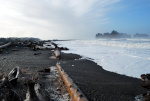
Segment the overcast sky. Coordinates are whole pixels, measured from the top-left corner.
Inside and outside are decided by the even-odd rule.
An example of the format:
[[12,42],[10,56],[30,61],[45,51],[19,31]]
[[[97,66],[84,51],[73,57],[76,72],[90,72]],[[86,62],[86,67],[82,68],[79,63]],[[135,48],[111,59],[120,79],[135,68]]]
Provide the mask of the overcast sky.
[[109,32],[114,29],[118,31],[131,34],[140,33],[145,33],[150,34],[150,0],[0,0],[0,37],[37,37],[43,39],[81,39],[94,38],[95,34],[99,32]]

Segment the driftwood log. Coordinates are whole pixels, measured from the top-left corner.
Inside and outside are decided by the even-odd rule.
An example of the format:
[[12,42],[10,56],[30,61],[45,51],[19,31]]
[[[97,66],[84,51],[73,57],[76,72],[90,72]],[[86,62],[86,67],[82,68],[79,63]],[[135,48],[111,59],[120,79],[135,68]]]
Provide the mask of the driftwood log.
[[58,59],[61,59],[61,52],[60,48],[56,47],[58,48],[55,48],[54,52],[54,56]]
[[20,67],[17,67],[12,70],[11,71],[8,75],[9,80],[16,78],[17,78],[21,77],[22,73]]
[[64,47],[58,47],[58,44],[51,42],[51,44],[56,48],[50,50],[54,50],[54,56],[57,57],[55,58],[60,60],[61,58],[61,51],[64,50],[70,50],[68,48]]
[[3,48],[4,49],[10,46],[11,44],[11,42],[9,42],[3,45],[0,45],[0,52],[3,52]]
[[73,81],[64,71],[60,65],[58,64],[56,64],[56,67],[60,74],[64,82],[64,84],[65,84],[68,91],[72,100],[73,101],[88,101],[88,100],[84,94],[82,92]]
[[5,48],[11,45],[11,42],[9,42],[5,44],[0,46],[0,50],[1,49]]
[[42,94],[42,91],[40,89],[40,84],[35,82],[34,80],[29,80],[27,83],[28,89],[26,95],[26,99],[23,101],[52,101],[48,98],[50,97],[48,97],[44,94]]

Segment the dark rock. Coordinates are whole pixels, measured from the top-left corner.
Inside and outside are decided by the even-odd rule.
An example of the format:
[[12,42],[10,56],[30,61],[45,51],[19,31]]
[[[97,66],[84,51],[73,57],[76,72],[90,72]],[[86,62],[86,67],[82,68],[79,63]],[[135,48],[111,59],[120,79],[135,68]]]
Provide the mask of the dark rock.
[[50,71],[50,68],[46,68],[42,70],[37,71],[40,72],[50,73],[51,69]]
[[42,53],[34,53],[34,55],[38,55]]

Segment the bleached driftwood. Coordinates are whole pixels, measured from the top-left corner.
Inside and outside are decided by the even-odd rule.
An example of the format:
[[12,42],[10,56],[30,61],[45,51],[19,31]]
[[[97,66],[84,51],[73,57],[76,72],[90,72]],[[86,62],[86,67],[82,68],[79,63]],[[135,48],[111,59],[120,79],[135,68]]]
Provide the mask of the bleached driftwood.
[[61,57],[61,50],[58,48],[57,47],[54,51],[54,54],[57,59],[60,59]]
[[0,46],[0,50],[1,49],[5,48],[11,45],[11,42],[9,42],[5,44]]
[[9,80],[14,78],[18,78],[21,77],[22,73],[21,69],[19,68],[21,67],[17,67],[13,69],[12,69],[8,75]]
[[[28,89],[26,94],[26,99],[24,101],[50,101],[50,99],[47,97],[46,96],[43,96],[43,94],[41,94],[42,92],[40,91],[40,84],[37,83],[36,85],[35,81],[32,80],[30,80],[27,82]],[[45,94],[44,95],[45,95]]]

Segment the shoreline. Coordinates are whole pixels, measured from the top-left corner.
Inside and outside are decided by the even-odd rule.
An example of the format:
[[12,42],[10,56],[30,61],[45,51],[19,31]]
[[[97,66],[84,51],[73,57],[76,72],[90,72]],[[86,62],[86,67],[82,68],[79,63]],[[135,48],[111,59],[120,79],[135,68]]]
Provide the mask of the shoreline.
[[100,101],[98,100],[105,101],[133,101],[135,96],[136,96],[145,92],[145,88],[144,90],[141,86],[141,80],[138,78],[128,76],[105,70],[100,66],[96,63],[90,60],[84,59],[79,59],[82,58],[81,56],[77,54],[68,53],[64,53],[63,52],[62,57],[67,57],[64,55],[74,55],[78,57],[79,58],[74,59],[66,60],[65,59],[60,62],[60,65],[64,70],[73,80],[77,85],[90,101]]
[[94,59],[94,62],[98,63],[101,66],[106,70],[115,72],[121,74],[138,78],[140,78],[141,73],[142,74],[147,74],[149,70],[150,65],[149,58],[149,51],[147,51],[149,46],[149,41],[140,41],[142,42],[136,40],[135,42],[135,40],[129,41],[131,40],[125,41],[120,40],[122,41],[117,40],[113,41],[109,41],[105,40],[106,41],[98,40],[79,40],[81,41],[61,42],[55,42],[59,44],[58,45],[62,46],[66,46],[70,49],[69,52],[64,52],[67,53],[72,53],[79,54],[84,57],[89,57]]
[[140,75],[139,74],[139,78],[135,76],[136,77],[132,76],[129,76],[125,74],[121,74],[117,72],[107,70],[103,68],[103,66],[99,64],[95,61],[95,59],[88,57],[78,54],[70,52],[71,53],[69,53],[61,52],[65,54],[71,54],[78,55],[82,58],[79,59],[83,59],[88,60],[93,62],[104,69],[104,70],[109,72],[116,73],[116,74],[125,76],[133,78],[140,79]]
[[[62,59],[60,60],[52,59],[48,58],[52,55],[52,51],[48,50],[43,50],[33,51],[28,48],[21,48],[17,50],[19,51],[13,51],[11,47],[8,50],[1,54],[0,55],[1,59],[0,64],[1,67],[0,72],[6,72],[6,73],[16,66],[17,65],[24,69],[30,70],[32,72],[39,70],[46,67],[53,66],[55,66],[58,61],[60,65],[73,81],[81,90],[89,100],[90,101],[100,101],[98,100],[105,101],[133,101],[135,96],[143,93],[145,90],[140,86],[141,80],[136,78],[130,77],[123,75],[104,70],[101,66],[97,65],[95,62],[85,59],[81,59],[82,57],[81,56],[77,54],[67,53],[62,53]],[[42,53],[38,55],[34,55],[34,53]]]

